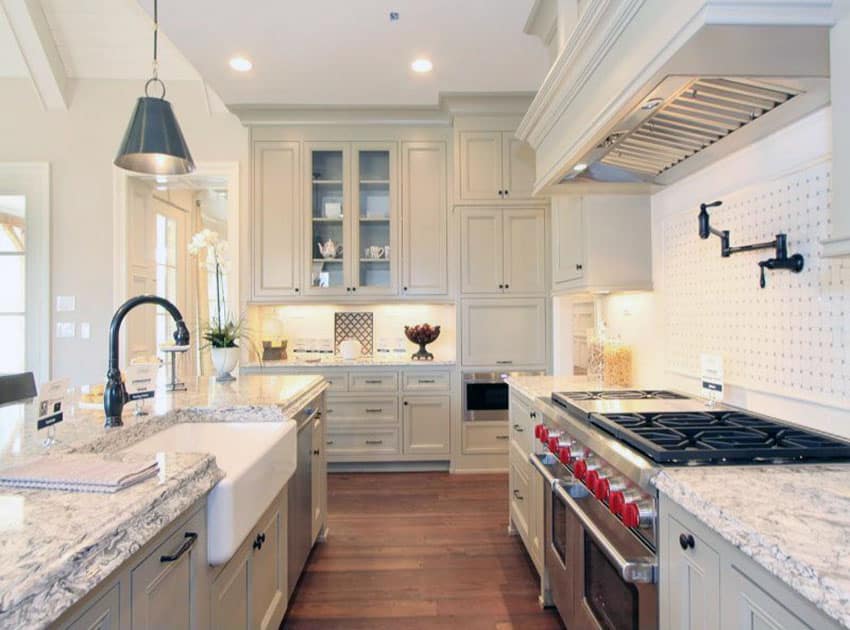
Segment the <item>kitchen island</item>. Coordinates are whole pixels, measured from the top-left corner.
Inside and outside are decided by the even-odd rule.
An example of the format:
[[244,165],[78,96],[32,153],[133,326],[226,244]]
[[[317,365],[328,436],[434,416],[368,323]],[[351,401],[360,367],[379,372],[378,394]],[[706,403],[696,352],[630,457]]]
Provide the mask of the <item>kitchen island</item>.
[[[177,521],[204,504],[205,498],[225,476],[209,453],[164,453],[158,476],[114,494],[91,494],[61,491],[0,489],[0,522],[3,532],[0,548],[0,627],[43,627],[61,618],[89,594]],[[55,444],[46,449],[42,435],[24,415],[8,420],[0,466],[7,466],[47,452],[51,458],[73,453],[97,453],[109,458],[139,457],[121,451],[177,423],[286,423],[294,413],[321,394],[327,386],[320,376],[284,375],[243,377],[232,383],[218,383],[204,378],[190,384],[187,392],[159,393],[148,405],[152,410],[149,416],[133,416],[131,404],[125,411],[124,428],[103,429],[103,411],[73,408],[55,429]]]

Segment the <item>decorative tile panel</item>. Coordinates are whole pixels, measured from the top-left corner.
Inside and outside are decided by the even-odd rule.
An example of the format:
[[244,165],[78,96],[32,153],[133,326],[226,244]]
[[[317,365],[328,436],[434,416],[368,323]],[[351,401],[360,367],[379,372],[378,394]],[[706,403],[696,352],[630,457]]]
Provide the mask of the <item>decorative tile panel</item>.
[[662,274],[667,337],[667,369],[694,377],[699,374],[699,355],[703,352],[723,355],[725,380],[741,387],[848,408],[850,403],[850,260],[823,258],[821,241],[830,235],[830,161],[823,161],[776,180],[722,197],[723,205],[710,211],[712,227],[730,231],[731,246],[770,241],[778,233],[788,234],[788,255],[799,252],[806,258],[802,273],[766,270],[767,288],[760,289],[758,261],[775,256],[772,249],[721,257],[718,237],[702,240],[698,237],[697,203],[714,199],[695,200],[694,207],[670,217],[663,222]]
[[373,352],[373,312],[336,312],[334,315],[334,344],[335,352],[339,354],[339,346],[342,341],[349,338],[353,338],[359,341],[362,346],[362,354],[370,356]]

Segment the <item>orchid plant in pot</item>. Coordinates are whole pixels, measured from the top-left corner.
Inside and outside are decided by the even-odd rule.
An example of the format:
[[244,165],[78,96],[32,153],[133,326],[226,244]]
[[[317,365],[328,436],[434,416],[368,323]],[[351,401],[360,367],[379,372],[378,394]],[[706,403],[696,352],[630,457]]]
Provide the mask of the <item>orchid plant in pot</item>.
[[189,254],[198,257],[201,268],[214,273],[215,283],[216,308],[215,315],[210,317],[209,322],[200,328],[200,337],[206,342],[204,346],[211,348],[211,359],[216,372],[216,380],[220,382],[235,380],[231,373],[237,366],[240,355],[239,341],[244,337],[243,320],[233,320],[227,311],[224,289],[224,276],[229,269],[228,242],[220,239],[218,233],[205,228],[192,237],[188,247]]

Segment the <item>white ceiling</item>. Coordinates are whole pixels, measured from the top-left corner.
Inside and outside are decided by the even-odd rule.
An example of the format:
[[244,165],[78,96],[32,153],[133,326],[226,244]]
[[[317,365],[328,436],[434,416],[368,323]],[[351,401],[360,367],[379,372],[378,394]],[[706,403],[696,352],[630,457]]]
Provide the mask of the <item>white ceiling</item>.
[[[303,105],[376,105],[408,106],[437,104],[439,92],[536,92],[547,69],[545,48],[540,40],[522,32],[534,0],[160,0],[159,10],[161,30],[169,36],[226,104]],[[255,68],[245,75],[229,69],[228,59],[236,53],[250,57]],[[410,70],[410,62],[417,56],[428,56],[434,63],[433,73],[419,76]],[[388,12],[397,10],[401,20],[392,23]],[[153,0],[138,0],[150,12]]]

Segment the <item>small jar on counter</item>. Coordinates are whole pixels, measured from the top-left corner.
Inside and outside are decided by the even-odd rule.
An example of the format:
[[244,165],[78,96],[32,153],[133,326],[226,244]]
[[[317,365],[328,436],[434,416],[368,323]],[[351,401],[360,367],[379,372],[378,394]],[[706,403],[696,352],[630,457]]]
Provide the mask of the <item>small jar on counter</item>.
[[611,387],[627,387],[631,385],[632,379],[632,348],[618,340],[609,340],[604,342],[603,359],[603,385]]

